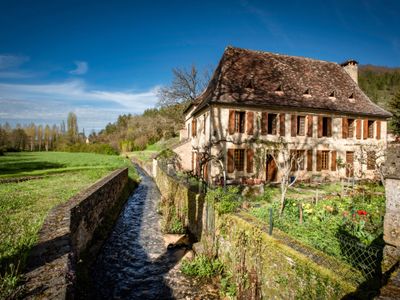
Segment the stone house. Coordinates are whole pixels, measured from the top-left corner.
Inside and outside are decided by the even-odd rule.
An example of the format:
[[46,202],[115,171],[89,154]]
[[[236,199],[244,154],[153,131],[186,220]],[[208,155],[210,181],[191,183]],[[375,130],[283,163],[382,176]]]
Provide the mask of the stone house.
[[220,180],[225,170],[228,179],[235,181],[244,181],[255,178],[259,181],[276,181],[281,178],[279,163],[288,157],[287,153],[298,159],[292,169],[302,180],[334,180],[339,178],[358,174],[370,178],[375,176],[375,164],[378,150],[386,148],[387,138],[387,120],[391,114],[373,103],[360,89],[357,82],[357,62],[353,60],[340,64],[312,59],[237,48],[227,47],[206,89],[185,111],[185,129],[181,130],[181,143],[173,150],[181,156],[183,168],[203,176],[207,181],[216,182]]

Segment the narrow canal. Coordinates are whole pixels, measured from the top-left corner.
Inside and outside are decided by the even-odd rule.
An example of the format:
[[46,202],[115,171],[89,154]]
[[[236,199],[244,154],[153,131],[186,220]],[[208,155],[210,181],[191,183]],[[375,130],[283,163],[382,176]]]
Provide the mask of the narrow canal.
[[184,276],[179,269],[181,259],[185,254],[187,250],[183,249],[167,249],[160,228],[160,217],[157,211],[157,206],[160,199],[160,193],[154,181],[142,169],[137,168],[141,178],[141,183],[128,200],[110,236],[104,245],[91,270],[91,275],[95,282],[95,289],[94,294],[96,299],[219,299],[217,290],[210,285],[206,285],[194,279]]

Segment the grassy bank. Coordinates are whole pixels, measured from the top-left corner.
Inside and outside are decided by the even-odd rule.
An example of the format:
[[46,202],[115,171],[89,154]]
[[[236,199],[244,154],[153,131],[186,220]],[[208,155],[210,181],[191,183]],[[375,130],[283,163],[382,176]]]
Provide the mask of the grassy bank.
[[30,180],[18,182],[0,183],[0,268],[2,278],[0,282],[0,299],[15,286],[16,276],[11,271],[18,267],[17,273],[22,269],[26,258],[31,248],[37,240],[37,234],[48,212],[56,205],[66,201],[71,197],[117,168],[130,166],[129,176],[137,181],[137,175],[127,159],[117,156],[104,155],[88,153],[38,152],[31,153],[11,153],[0,157],[0,182],[6,180],[29,177]]

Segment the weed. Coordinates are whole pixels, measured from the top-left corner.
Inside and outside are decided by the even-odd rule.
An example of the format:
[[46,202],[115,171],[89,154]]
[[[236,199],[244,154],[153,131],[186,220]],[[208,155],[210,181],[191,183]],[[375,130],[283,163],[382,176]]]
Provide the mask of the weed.
[[195,277],[206,278],[211,278],[218,275],[222,274],[224,270],[224,266],[220,260],[216,259],[212,259],[204,255],[198,255],[192,260],[183,260],[181,267],[181,271],[186,275]]

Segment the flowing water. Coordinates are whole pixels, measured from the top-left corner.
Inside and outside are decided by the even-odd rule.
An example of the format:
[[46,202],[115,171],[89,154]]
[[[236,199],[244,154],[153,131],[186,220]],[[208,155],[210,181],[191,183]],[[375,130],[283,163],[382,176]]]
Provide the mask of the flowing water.
[[185,255],[186,249],[167,249],[160,228],[160,217],[157,212],[157,206],[160,199],[160,192],[152,179],[142,169],[137,168],[141,178],[141,183],[129,198],[110,236],[104,245],[91,270],[91,275],[95,282],[95,289],[93,293],[96,299],[219,299],[217,289],[212,284],[205,284],[194,279],[184,276],[179,269],[179,261]]

